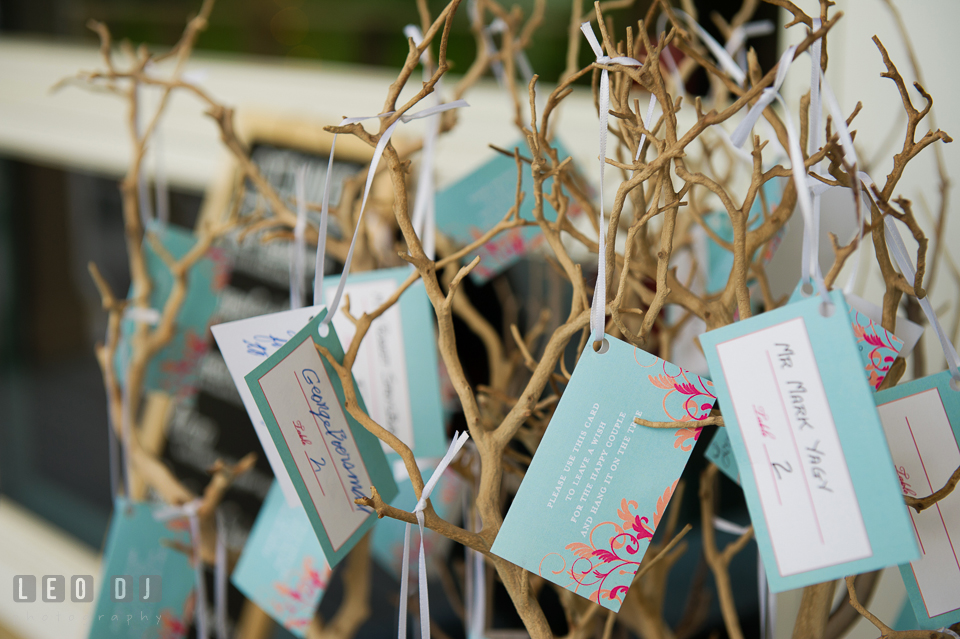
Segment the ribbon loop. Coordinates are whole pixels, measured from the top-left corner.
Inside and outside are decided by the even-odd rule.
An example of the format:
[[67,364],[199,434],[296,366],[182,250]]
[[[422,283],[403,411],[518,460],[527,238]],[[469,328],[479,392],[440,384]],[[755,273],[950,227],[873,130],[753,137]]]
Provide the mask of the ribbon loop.
[[[452,102],[433,106],[411,114],[403,114],[382,133],[374,152],[368,170],[357,222],[333,301],[329,306],[327,314],[320,322],[319,329],[321,335],[327,335],[328,326],[337,310],[347,280],[358,235],[362,225],[363,215],[375,174],[384,151],[398,125],[456,108],[470,105],[463,99]],[[314,286],[314,305],[323,304],[323,287],[322,264],[326,234],[326,224],[328,215],[330,183],[335,153],[335,145],[338,134],[334,134],[328,162],[328,167],[321,204],[321,223],[317,257],[318,270]],[[388,112],[374,116],[345,118],[341,121],[340,127],[370,119],[380,119],[391,116],[394,112]]]
[[[465,431],[455,436],[446,453],[423,488],[420,498],[414,509],[418,524],[420,536],[420,546],[418,566],[421,639],[430,639],[430,623],[425,554],[423,541],[425,518],[423,513],[428,499],[443,473],[469,438],[469,433]],[[401,570],[400,605],[398,639],[405,639],[407,634],[406,621],[406,613],[409,573],[409,547],[411,524],[407,523],[405,528],[403,556]]]
[[742,148],[750,132],[756,124],[765,109],[776,100],[793,58],[797,46],[791,46],[784,52],[778,63],[778,70],[773,85],[764,89],[757,101],[737,127],[731,136],[731,141],[737,148]]
[[303,284],[305,265],[305,232],[307,220],[306,213],[306,198],[305,191],[306,165],[301,165],[295,173],[295,185],[297,216],[294,232],[294,240],[292,250],[290,254],[289,275],[290,281],[290,309],[298,309],[304,306]]

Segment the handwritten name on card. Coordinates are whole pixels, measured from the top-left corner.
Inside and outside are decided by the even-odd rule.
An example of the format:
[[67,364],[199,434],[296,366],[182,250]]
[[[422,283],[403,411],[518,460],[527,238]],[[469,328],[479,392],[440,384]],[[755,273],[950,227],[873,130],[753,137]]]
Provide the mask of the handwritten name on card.
[[[945,372],[877,394],[878,411],[890,449],[903,494],[912,497],[925,497],[940,489],[960,464],[960,449],[947,407],[960,408],[960,393],[949,388],[950,372]],[[908,510],[922,557],[900,568],[918,620],[927,629],[953,624],[960,618],[960,495],[952,493],[933,506],[919,513],[912,509]]]
[[343,411],[319,355],[311,341],[305,340],[298,345],[281,362],[260,377],[257,382],[266,398],[287,447],[334,550],[339,550],[350,536],[363,524],[371,511],[353,501],[368,495],[371,480]]
[[843,451],[803,319],[795,319],[718,344],[717,350],[757,484],[780,575],[787,576],[870,556],[872,551]]

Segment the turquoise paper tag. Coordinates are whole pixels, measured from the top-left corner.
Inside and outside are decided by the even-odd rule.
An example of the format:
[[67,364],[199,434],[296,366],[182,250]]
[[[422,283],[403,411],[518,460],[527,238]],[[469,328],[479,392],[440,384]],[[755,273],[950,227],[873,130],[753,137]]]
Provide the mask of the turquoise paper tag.
[[[122,497],[117,499],[105,548],[100,590],[89,635],[90,639],[155,637],[184,638],[193,622],[195,607],[195,573],[186,552],[193,552],[187,518],[161,521],[154,517],[154,505],[146,503],[131,503]],[[122,593],[124,600],[114,601]]]
[[[492,547],[492,553],[617,612],[666,508],[701,430],[695,422],[707,416],[715,403],[711,382],[608,335],[609,350],[601,355],[589,347],[584,350]],[[642,427],[633,422],[636,417],[654,421],[690,421],[690,426],[673,430]]]
[[[226,284],[229,274],[227,259],[220,249],[212,248],[188,272],[186,296],[176,321],[175,332],[171,342],[155,356],[148,365],[144,382],[146,390],[162,390],[171,394],[188,394],[195,386],[200,362],[208,349],[207,328],[218,304],[219,294]],[[142,248],[147,272],[151,280],[150,307],[162,313],[173,286],[173,276],[150,242],[145,239]],[[163,226],[153,223],[147,230],[156,236],[164,248],[176,259],[182,258],[197,243],[194,234],[174,226]],[[131,340],[136,330],[136,323],[128,319],[121,323],[121,335],[115,358],[116,371],[121,381],[125,380],[127,364],[130,358]]]
[[[943,372],[899,385],[875,394],[876,404],[893,457],[893,461],[903,494],[915,497],[925,497],[940,489],[960,464],[960,391],[952,389],[950,371]],[[960,621],[960,496],[955,492],[920,513],[902,505],[912,524],[911,531],[919,543],[921,555],[917,560],[899,567],[917,623],[923,629],[937,629]]]
[[288,507],[279,486],[275,481],[263,504],[230,580],[244,595],[285,628],[301,638],[305,635],[328,584],[331,572],[309,520],[301,506]]
[[[398,302],[372,323],[362,343],[352,371],[370,415],[374,420],[410,446],[416,458],[440,458],[445,454],[448,444],[444,429],[440,384],[438,373],[438,357],[432,308],[422,280],[418,280],[403,292]],[[412,272],[409,267],[396,268],[350,274],[343,294],[349,296],[351,313],[355,317],[374,310],[393,294]],[[346,315],[338,311],[332,322],[347,349],[355,332],[354,325]],[[337,275],[324,278],[325,304],[332,301],[341,276]],[[384,451],[392,458],[400,458],[384,443]]]
[[[327,310],[322,308],[315,317],[245,378],[247,383],[331,567],[340,562],[378,518],[374,511],[354,503],[355,499],[370,495],[370,485],[375,486],[385,502],[389,502],[397,495],[397,487],[379,441],[344,409],[344,393],[337,374],[316,349],[315,345],[325,346],[339,363],[344,355],[334,327],[330,325],[327,337],[320,337],[317,329]],[[361,410],[366,411],[362,396],[356,392]]]
[[[480,237],[504,218],[516,201],[517,167],[514,158],[496,153],[491,160],[436,195],[436,211],[438,229],[459,244],[466,245]],[[478,254],[482,260],[471,273],[472,280],[481,285],[507,268],[544,243],[544,238],[538,226],[515,227],[502,233],[482,246],[477,252],[466,257],[464,262],[469,262]],[[519,213],[521,218],[534,221],[533,180],[529,165],[524,165],[521,181],[521,189],[525,194]],[[544,201],[544,216],[551,221],[556,221],[556,212]],[[569,218],[579,214],[580,208],[571,197]],[[569,155],[559,142],[554,143],[561,161]],[[505,147],[511,150],[519,145],[522,153],[527,144],[519,142]],[[543,188],[546,193],[552,188],[552,177],[544,182]]]
[[[848,306],[848,312],[860,357],[870,386],[876,390],[885,378],[903,345],[901,340],[852,306]],[[723,429],[719,428],[705,454],[706,458],[718,466],[722,472],[735,482],[739,483],[739,474],[735,458],[729,445],[729,437]],[[801,291],[802,281],[795,289],[787,304],[791,304],[809,298]]]
[[[399,581],[401,576],[405,522],[385,517],[374,527],[371,540],[371,554],[378,564]],[[432,494],[430,500],[438,516],[447,521],[457,521],[462,505],[463,483],[458,474],[449,468],[444,473]],[[425,529],[424,544],[428,572],[434,572],[437,561],[444,562],[451,541],[432,529]],[[410,512],[417,505],[418,499],[404,467],[395,461],[395,478],[399,486],[399,494],[390,505]],[[430,478],[436,466],[435,461],[419,465],[424,478]],[[409,563],[410,578],[416,581],[417,560],[413,556]],[[418,532],[415,527],[412,532],[411,543],[415,543]]]
[[749,509],[771,590],[779,592],[909,561],[919,555],[911,525],[904,510],[898,482],[862,365],[843,294],[835,290],[830,296],[834,306],[828,317],[822,316],[819,297],[795,303],[700,335],[700,340],[712,374]]

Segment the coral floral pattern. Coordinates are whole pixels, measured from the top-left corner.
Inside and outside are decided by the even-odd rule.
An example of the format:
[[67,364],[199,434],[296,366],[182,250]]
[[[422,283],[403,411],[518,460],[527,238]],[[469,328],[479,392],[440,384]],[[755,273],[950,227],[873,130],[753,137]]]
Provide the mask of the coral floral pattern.
[[309,626],[314,615],[320,595],[326,590],[331,572],[329,568],[325,566],[319,569],[314,568],[310,557],[305,557],[302,571],[297,578],[295,585],[290,586],[282,582],[275,582],[275,588],[280,597],[278,601],[274,602],[273,607],[279,619],[283,619],[283,624],[286,628],[304,630]]
[[617,602],[616,609],[622,603],[625,595],[677,485],[677,481],[668,486],[657,500],[656,509],[651,518],[633,512],[638,506],[636,501],[622,499],[617,514],[620,521],[607,521],[593,526],[587,538],[589,543],[573,542],[564,547],[573,554],[568,568],[567,558],[557,553],[550,553],[541,560],[541,576],[545,561],[552,556],[558,556],[563,562],[559,570],[551,571],[555,576],[564,573],[572,579],[565,587],[601,605],[610,608],[613,601]]
[[903,341],[851,307],[850,309],[852,324],[858,346],[863,360],[870,385],[876,390],[883,381],[904,344]]
[[[711,381],[683,370],[678,367],[635,348],[635,358],[641,367],[658,366],[657,374],[648,374],[648,380],[655,387],[665,391],[662,400],[662,408],[668,420],[680,422],[696,421],[704,419],[709,413],[716,401],[716,396],[712,393],[713,385]],[[674,447],[686,452],[691,452],[693,444],[699,439],[702,427],[691,426],[677,429]],[[640,358],[644,356],[653,361],[651,365],[642,364]]]
[[179,618],[174,611],[168,608],[161,610],[160,616],[158,638],[161,639],[184,639],[187,635],[189,629],[194,616],[195,602],[195,591],[192,591],[185,600],[183,614]]

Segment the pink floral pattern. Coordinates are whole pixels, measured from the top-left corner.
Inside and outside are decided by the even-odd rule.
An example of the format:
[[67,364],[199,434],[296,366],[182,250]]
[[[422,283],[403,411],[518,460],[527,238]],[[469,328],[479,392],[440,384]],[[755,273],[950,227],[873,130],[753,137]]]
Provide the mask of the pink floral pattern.
[[851,307],[850,311],[853,329],[856,337],[856,341],[863,361],[870,385],[876,390],[881,385],[894,361],[904,345],[903,341]]
[[651,540],[677,485],[676,481],[667,487],[657,501],[656,509],[650,518],[633,512],[638,506],[637,501],[622,499],[617,514],[620,520],[601,522],[592,528],[587,538],[589,543],[575,542],[566,545],[564,549],[574,554],[569,565],[566,557],[558,553],[550,553],[541,560],[539,573],[543,574],[544,564],[552,556],[558,557],[562,563],[560,569],[550,571],[555,575],[566,574],[571,580],[565,587],[607,608],[618,610],[644,556],[645,551]]
[[304,559],[301,573],[297,576],[295,584],[291,586],[281,582],[276,582],[274,586],[280,598],[274,602],[273,606],[278,618],[283,620],[283,625],[289,629],[295,629],[306,630],[310,624],[314,615],[319,596],[326,590],[331,572],[329,568],[324,566],[319,569],[314,568],[311,558],[307,555]]

